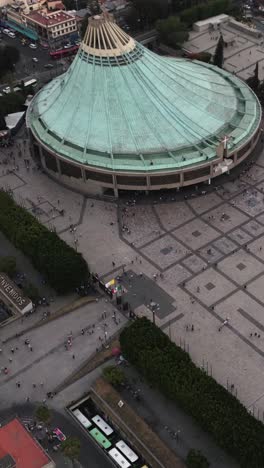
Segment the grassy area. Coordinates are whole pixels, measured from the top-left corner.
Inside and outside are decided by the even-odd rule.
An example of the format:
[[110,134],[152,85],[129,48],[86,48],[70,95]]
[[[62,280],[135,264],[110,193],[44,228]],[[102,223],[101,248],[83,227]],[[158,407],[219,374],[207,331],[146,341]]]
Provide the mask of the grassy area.
[[89,357],[85,363],[84,363],[74,372],[55,389],[56,393],[60,392],[62,390],[75,382],[91,372],[98,367],[112,358],[112,350],[117,347],[120,347],[118,339],[114,338],[110,343],[107,349],[103,348],[101,351],[97,352],[91,357]]
[[170,468],[185,468],[185,464],[179,459],[175,453],[171,451],[152,429],[146,423],[140,416],[136,414],[132,408],[125,402],[121,409],[118,405],[119,400],[124,401],[124,398],[108,383],[102,378],[98,378],[92,386],[92,397],[97,404],[102,407],[104,412],[109,415],[109,417],[122,431],[126,433],[128,438],[149,464],[154,468],[159,468],[163,467]]

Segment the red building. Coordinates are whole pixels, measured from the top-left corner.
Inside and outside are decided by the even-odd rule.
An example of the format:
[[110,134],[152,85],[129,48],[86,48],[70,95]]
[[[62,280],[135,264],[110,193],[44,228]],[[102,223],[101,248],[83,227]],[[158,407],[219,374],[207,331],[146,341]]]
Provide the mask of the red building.
[[17,418],[16,418],[0,428],[0,466],[7,466],[11,468],[55,468],[55,464],[41,447],[25,428]]

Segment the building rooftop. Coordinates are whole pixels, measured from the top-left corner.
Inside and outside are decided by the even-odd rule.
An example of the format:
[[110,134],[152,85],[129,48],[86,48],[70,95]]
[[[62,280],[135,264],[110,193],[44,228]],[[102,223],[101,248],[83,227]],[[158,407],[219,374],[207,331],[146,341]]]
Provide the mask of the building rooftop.
[[[250,27],[246,24],[235,21],[232,17],[228,17],[228,21],[221,24],[217,30],[206,28],[201,31],[191,31],[189,35],[189,39],[184,45],[184,49],[191,53],[197,53],[205,51],[214,54],[216,46],[218,42],[220,34],[222,34],[224,41],[227,45],[224,49],[224,68],[241,79],[246,80],[253,75],[256,63],[259,62],[259,77],[261,81],[264,79],[264,68],[262,65],[264,57],[264,45],[263,36],[260,30]],[[210,26],[210,17],[208,21],[208,26]]]
[[31,12],[30,14],[26,15],[27,17],[35,22],[40,24],[44,26],[53,26],[64,22],[69,20],[74,19],[74,17],[65,11],[61,10],[57,11],[45,13],[37,12],[39,11]]
[[67,158],[86,164],[98,167],[118,170],[155,171],[181,168],[216,158],[216,148],[225,135],[229,136],[228,145],[230,150],[234,150],[249,140],[258,127],[261,114],[260,104],[254,94],[245,83],[226,71],[202,62],[159,56],[143,47],[118,27],[109,14],[91,18],[86,34],[75,59],[66,73],[55,79],[43,88],[33,100],[28,111],[28,121],[34,134],[50,149]]
[[[0,456],[4,457],[9,454],[16,464],[16,468],[43,468],[48,465],[51,461],[50,459],[37,443],[26,430],[17,418],[0,428]],[[50,466],[54,466],[53,462]]]

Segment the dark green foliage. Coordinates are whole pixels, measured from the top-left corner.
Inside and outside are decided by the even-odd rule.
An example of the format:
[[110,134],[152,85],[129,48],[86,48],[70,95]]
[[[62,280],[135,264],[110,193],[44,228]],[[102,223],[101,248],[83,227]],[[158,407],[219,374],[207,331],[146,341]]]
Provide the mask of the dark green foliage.
[[0,97],[0,111],[2,115],[6,115],[10,113],[17,112],[23,110],[23,105],[25,101],[25,98],[22,93],[11,93]]
[[31,283],[32,282],[28,282],[22,287],[24,295],[32,300],[32,302],[36,304],[40,298],[40,294],[38,288]]
[[184,41],[188,40],[188,36],[189,36],[186,25],[180,21],[179,17],[174,16],[170,16],[170,17],[164,20],[160,20],[156,22],[156,27],[159,33],[160,40],[166,44],[173,47],[179,47]]
[[233,5],[231,0],[209,0],[208,2],[200,3],[185,10],[181,12],[180,16],[181,20],[190,26],[195,22],[201,20],[220,14],[225,13],[232,11]]
[[216,48],[213,62],[215,66],[218,66],[219,68],[223,68],[224,58],[224,42],[223,37],[221,34],[216,47]]
[[218,444],[238,460],[242,468],[264,468],[264,425],[247,412],[246,408],[231,394],[192,362],[188,354],[169,340],[168,336],[146,318],[142,318],[137,320],[120,334],[120,342],[123,355],[144,375],[146,379],[167,397],[175,401],[199,423],[204,430],[212,435]]
[[168,0],[132,0],[132,4],[134,7],[140,21],[141,26],[151,27],[158,19],[162,18],[166,18],[168,14]]
[[0,257],[0,272],[6,273],[11,279],[15,274],[16,272],[16,261],[15,257],[10,256],[6,256],[4,257]]
[[39,223],[36,218],[23,208],[17,205],[11,197],[5,191],[0,191],[0,229],[9,240],[30,259],[32,263],[38,271],[42,273],[51,286],[59,293],[65,293],[71,291],[88,278],[88,267],[82,255],[69,246],[54,232],[49,231],[46,227]]
[[186,460],[186,462],[187,468],[209,468],[210,466],[210,464],[204,455],[198,450],[191,449],[188,454]]
[[247,83],[255,93],[258,93],[259,85],[260,87],[259,72],[259,62],[257,62],[255,67],[254,74],[254,75],[249,78],[248,77]]
[[106,380],[114,386],[118,386],[122,385],[125,381],[126,380],[125,375],[122,369],[119,367],[112,365],[110,366],[108,366],[103,369],[103,375]]
[[2,78],[6,73],[11,72],[14,70],[14,65],[19,61],[20,53],[19,55],[19,50],[12,46],[2,46],[4,47],[0,47],[0,65],[1,63],[0,70],[0,78]]
[[64,441],[63,441],[61,445],[61,449],[65,456],[66,456],[71,459],[69,460],[75,461],[73,460],[78,460],[80,455],[80,449],[81,445],[79,439],[78,439],[74,437],[69,437]]
[[38,407],[37,408],[35,412],[36,418],[41,422],[45,423],[49,423],[51,419],[52,416],[50,411],[48,407],[43,405]]

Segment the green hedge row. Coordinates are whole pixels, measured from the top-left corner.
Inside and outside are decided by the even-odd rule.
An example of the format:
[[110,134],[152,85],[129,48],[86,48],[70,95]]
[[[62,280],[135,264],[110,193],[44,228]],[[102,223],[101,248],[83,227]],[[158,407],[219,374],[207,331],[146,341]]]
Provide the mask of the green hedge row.
[[3,233],[12,243],[16,247],[24,253],[31,261],[35,267],[44,277],[47,282],[59,293],[66,293],[71,291],[82,283],[88,276],[88,266],[82,255],[69,246],[54,232],[50,231],[25,209],[16,204],[10,195],[4,191],[0,191],[0,229]]
[[217,443],[237,460],[242,468],[264,468],[264,425],[249,414],[244,406],[231,394],[223,387],[194,364],[187,353],[170,341],[167,335],[145,318],[140,318],[121,332],[120,341],[122,352],[129,362],[135,366],[145,377],[149,382],[157,388],[167,397],[175,401],[200,424],[203,429],[212,435]]

